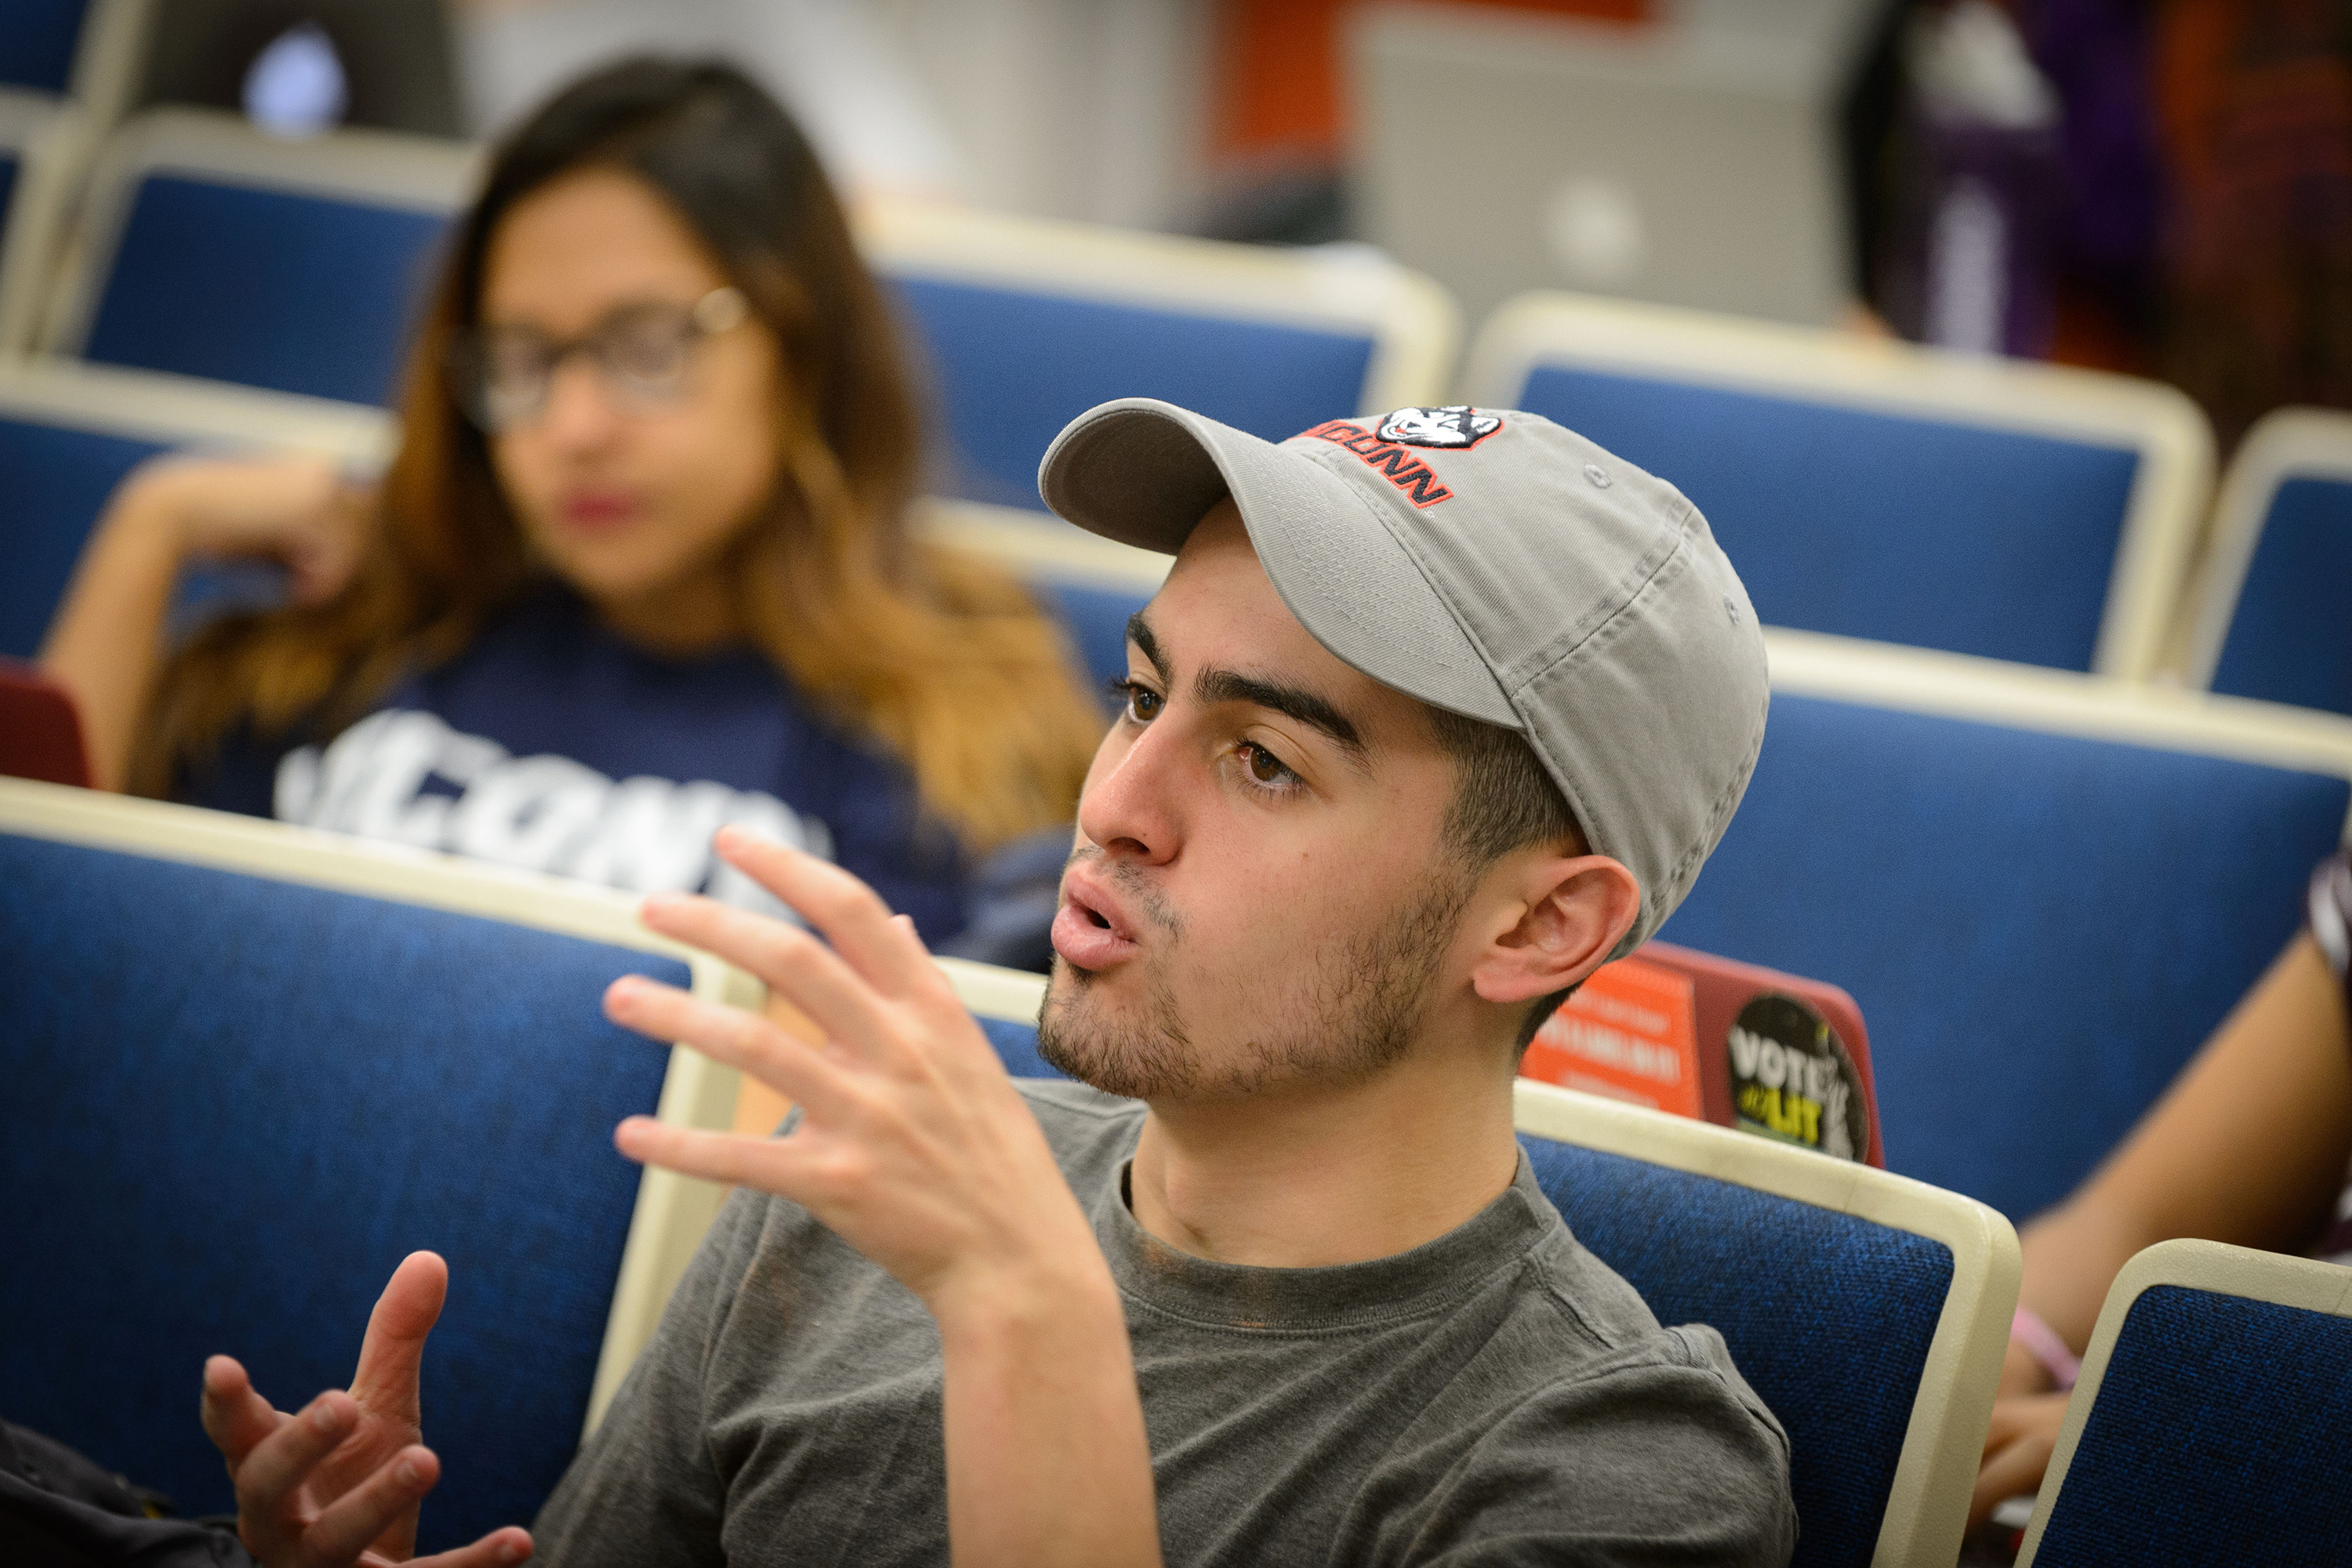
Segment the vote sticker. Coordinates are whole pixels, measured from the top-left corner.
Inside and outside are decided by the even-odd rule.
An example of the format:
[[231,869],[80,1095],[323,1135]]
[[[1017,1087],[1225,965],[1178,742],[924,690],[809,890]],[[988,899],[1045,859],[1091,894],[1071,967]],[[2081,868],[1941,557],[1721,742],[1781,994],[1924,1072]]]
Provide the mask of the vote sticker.
[[1845,1159],[1862,1160],[1868,1142],[1867,1113],[1856,1069],[1849,1051],[1829,1023],[1805,1002],[1776,992],[1755,996],[1741,1009],[1727,1037],[1733,1108],[1738,1128]]

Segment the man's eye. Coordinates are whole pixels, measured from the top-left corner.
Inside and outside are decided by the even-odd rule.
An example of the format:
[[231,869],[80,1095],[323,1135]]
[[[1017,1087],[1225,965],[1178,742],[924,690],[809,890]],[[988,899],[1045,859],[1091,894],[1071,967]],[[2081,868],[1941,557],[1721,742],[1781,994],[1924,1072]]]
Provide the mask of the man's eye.
[[1294,776],[1292,771],[1265,748],[1253,742],[1245,742],[1242,748],[1245,766],[1254,779],[1261,784],[1276,785]]
[[1147,722],[1155,717],[1164,704],[1164,699],[1159,693],[1131,679],[1114,679],[1108,684],[1112,695],[1122,701],[1131,716],[1140,722]]

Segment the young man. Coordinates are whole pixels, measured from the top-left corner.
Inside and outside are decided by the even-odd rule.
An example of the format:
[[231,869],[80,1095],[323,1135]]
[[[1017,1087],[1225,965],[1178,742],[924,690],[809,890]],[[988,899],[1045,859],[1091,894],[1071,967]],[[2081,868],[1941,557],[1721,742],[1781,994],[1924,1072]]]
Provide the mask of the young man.
[[[719,847],[824,938],[698,898],[648,900],[648,925],[740,963],[824,1029],[824,1047],[646,980],[616,983],[605,1005],[617,1021],[737,1065],[798,1102],[798,1124],[770,1141],[625,1122],[617,1142],[630,1157],[739,1184],[649,1347],[539,1521],[540,1548],[554,1561],[1027,1563],[1641,1562],[1782,1563],[1795,1540],[1784,1436],[1706,1327],[1661,1328],[1629,1287],[1578,1246],[1533,1181],[1511,1130],[1512,1070],[1535,1026],[1594,967],[1645,939],[1677,902],[1738,801],[1760,743],[1767,694],[1761,642],[1744,591],[1696,510],[1673,489],[1536,416],[1462,408],[1403,410],[1375,425],[1331,423],[1276,447],[1162,404],[1132,400],[1096,408],[1063,432],[1041,474],[1045,500],[1080,527],[1177,556],[1164,588],[1132,623],[1126,705],[1091,769],[1064,886],[1040,1048],[1080,1083],[1013,1083],[910,931],[851,877],[806,856],[730,834]],[[396,1274],[362,1355],[361,1397],[327,1394],[299,1419],[272,1413],[225,1357],[207,1366],[206,1418],[238,1479],[247,1538],[273,1561],[343,1562],[381,1531],[408,1530],[435,1461],[415,1446],[414,1352],[439,1304],[440,1265],[420,1256]],[[529,1542],[507,1530],[449,1560],[511,1563]]]

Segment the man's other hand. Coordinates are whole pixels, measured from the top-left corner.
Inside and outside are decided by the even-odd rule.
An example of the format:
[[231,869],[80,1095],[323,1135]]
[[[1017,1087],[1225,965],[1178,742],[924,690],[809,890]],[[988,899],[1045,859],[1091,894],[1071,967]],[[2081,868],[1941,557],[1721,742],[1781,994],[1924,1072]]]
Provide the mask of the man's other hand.
[[279,1412],[255,1390],[242,1364],[224,1354],[205,1364],[202,1416],[205,1430],[220,1450],[236,1490],[240,1534],[250,1552],[271,1568],[331,1568],[352,1563],[414,1563],[415,1568],[503,1568],[527,1559],[532,1547],[527,1531],[509,1526],[450,1552],[412,1561],[420,1501],[440,1476],[437,1458],[421,1444],[419,1373],[424,1345],[446,1298],[446,1266],[436,1254],[419,1251],[403,1260],[371,1315],[352,1389],[326,1391],[299,1413]]

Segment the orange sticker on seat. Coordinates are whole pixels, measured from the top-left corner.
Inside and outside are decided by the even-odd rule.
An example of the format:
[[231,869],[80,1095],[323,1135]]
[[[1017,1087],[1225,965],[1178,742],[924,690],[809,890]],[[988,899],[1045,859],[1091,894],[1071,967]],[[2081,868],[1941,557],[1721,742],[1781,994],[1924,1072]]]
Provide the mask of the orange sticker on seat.
[[1539,1030],[1522,1060],[1521,1076],[1694,1118],[1703,1115],[1696,1032],[1694,984],[1687,975],[1629,956],[1596,970]]

